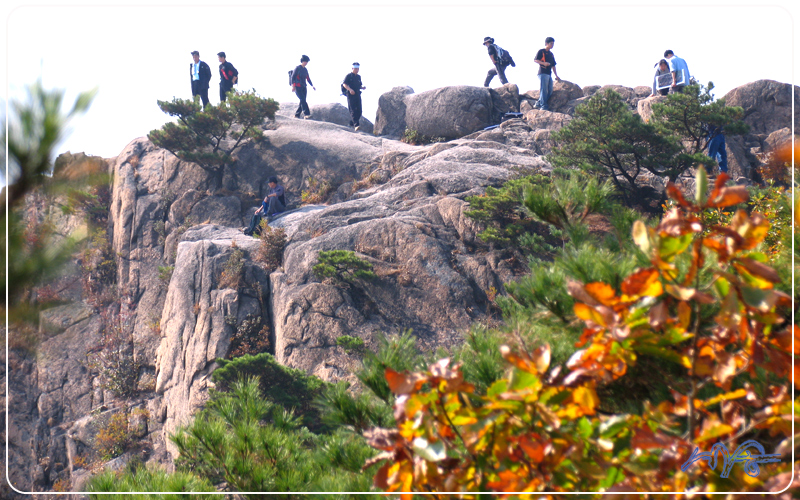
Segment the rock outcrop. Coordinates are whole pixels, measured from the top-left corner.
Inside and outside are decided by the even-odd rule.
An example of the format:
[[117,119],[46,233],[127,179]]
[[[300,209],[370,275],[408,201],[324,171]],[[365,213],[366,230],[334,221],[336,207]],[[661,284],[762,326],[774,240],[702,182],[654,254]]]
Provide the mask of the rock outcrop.
[[[42,313],[42,343],[35,358],[11,351],[9,430],[11,480],[23,490],[51,489],[57,480],[67,480],[78,490],[88,476],[80,458],[92,452],[94,434],[115,415],[127,411],[131,428],[148,444],[144,458],[168,464],[174,452],[166,437],[205,404],[216,359],[230,356],[234,338],[244,322],[256,320],[278,361],[332,381],[351,378],[349,369],[357,359],[335,344],[340,335],[357,336],[374,348],[378,334],[413,329],[423,350],[452,346],[472,323],[489,318],[487,290],[514,279],[528,268],[509,253],[489,248],[476,235],[480,228],[465,214],[467,199],[524,172],[549,170],[545,155],[553,148],[549,134],[571,121],[576,107],[602,88],[615,88],[645,119],[648,113],[647,87],[594,86],[583,88],[566,81],[555,83],[550,112],[531,109],[539,91],[520,92],[514,84],[497,88],[451,87],[415,94],[410,87],[397,87],[381,96],[373,133],[355,133],[341,123],[343,105],[313,106],[314,121],[281,116],[293,108],[287,104],[274,122],[262,125],[263,141],[244,146],[223,172],[221,184],[199,166],[181,161],[143,138],[133,140],[117,157],[101,164],[113,174],[109,235],[116,264],[116,285],[130,315],[133,355],[138,368],[136,394],[128,398],[114,397],[82,363],[102,348],[99,311],[78,302]],[[730,92],[728,104],[743,106],[753,132],[739,144],[729,140],[729,152],[742,172],[752,168],[751,155],[774,149],[790,139],[789,86],[761,80]],[[238,232],[267,191],[266,180],[274,174],[285,185],[290,208],[299,206],[301,193],[321,181],[334,190],[329,205],[307,205],[275,219],[270,225],[287,231],[282,267],[268,274],[256,259],[260,242]],[[373,265],[377,278],[348,285],[320,279],[312,272],[321,250],[347,249]],[[428,137],[446,137],[451,141],[415,147],[396,140],[409,127]],[[507,111],[522,111],[525,118],[508,120],[487,131]],[[122,468],[132,453],[114,459],[113,466]],[[222,272],[241,268],[237,281]]]
[[[351,117],[347,106],[337,103],[332,103],[328,104],[312,104],[308,106],[311,112],[311,120],[332,123],[350,128]],[[292,118],[298,106],[298,102],[289,102],[285,103],[280,103],[280,108],[277,114],[288,118]],[[367,118],[362,116],[360,120],[360,127],[359,131],[369,134],[373,133],[374,127],[373,123]]]

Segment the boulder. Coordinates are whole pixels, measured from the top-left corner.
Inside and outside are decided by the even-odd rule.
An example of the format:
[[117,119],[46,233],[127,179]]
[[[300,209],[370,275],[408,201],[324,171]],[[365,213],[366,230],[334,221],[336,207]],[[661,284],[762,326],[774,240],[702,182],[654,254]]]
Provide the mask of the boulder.
[[[347,106],[339,103],[331,103],[327,104],[315,104],[309,106],[312,116],[311,120],[332,123],[350,128],[351,117]],[[298,102],[291,103],[281,103],[280,108],[277,114],[289,118],[294,117],[294,113],[297,108]],[[375,126],[366,117],[362,116],[360,120],[360,131],[372,134]]]
[[644,122],[648,122],[652,116],[652,104],[665,101],[667,98],[666,96],[656,95],[656,96],[645,98],[638,101],[637,106],[637,112],[641,118]]
[[379,98],[374,131],[376,135],[393,137],[398,138],[402,137],[406,128],[406,105],[405,100],[406,96],[413,94],[414,90],[410,87],[406,86],[395,87],[390,91],[383,94]]
[[[738,106],[743,108],[744,112],[743,121],[751,127],[750,134],[769,134],[780,129],[792,127],[792,93],[794,93],[795,102],[800,102],[800,87],[768,80],[759,80],[736,88],[728,92],[724,97],[727,106]],[[800,113],[794,117],[795,130],[800,129]]]
[[501,117],[505,112],[519,112],[520,100],[519,90],[517,84],[506,84],[498,88],[490,89],[490,92],[495,109]]
[[589,85],[591,86],[584,87],[583,90],[584,96],[589,97],[595,94],[601,87],[600,85]]
[[[583,91],[578,85],[565,80],[554,81],[553,87],[553,91],[548,100],[548,107],[551,111],[563,113],[569,102],[584,96]],[[531,105],[539,100],[540,90],[530,90],[519,96],[521,98],[529,101]]]
[[532,129],[543,129],[554,130],[559,129],[568,123],[572,118],[570,115],[551,111],[547,111],[539,109],[535,109],[528,112],[525,116],[525,121],[530,125]]
[[422,135],[430,137],[443,137],[447,139],[459,138],[486,127],[494,123],[493,114],[494,105],[489,89],[481,87],[461,86],[451,86],[411,95],[405,98],[406,106],[405,122],[407,128],[415,130]]
[[634,89],[632,88],[619,85],[604,85],[596,92],[602,92],[608,90],[613,90],[622,96],[623,100],[628,104],[630,110],[636,111],[640,97]]

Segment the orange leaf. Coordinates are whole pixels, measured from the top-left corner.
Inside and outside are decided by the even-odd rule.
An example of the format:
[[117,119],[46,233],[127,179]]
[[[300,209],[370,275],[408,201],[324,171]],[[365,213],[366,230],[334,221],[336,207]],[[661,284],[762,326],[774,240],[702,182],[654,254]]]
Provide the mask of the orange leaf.
[[708,206],[711,207],[721,208],[746,202],[749,198],[749,193],[744,185],[738,186],[724,187],[718,190],[715,189],[716,196],[709,200]]
[[575,403],[581,406],[581,409],[588,414],[594,414],[595,408],[599,405],[599,401],[598,397],[593,389],[582,386],[578,386],[573,391],[572,398]]
[[538,441],[533,440],[528,436],[522,436],[518,443],[520,447],[529,457],[536,464],[540,463],[544,460],[545,452],[544,446]]
[[406,374],[397,372],[392,369],[387,367],[385,370],[385,376],[391,390],[395,395],[410,394],[418,390],[427,379],[425,376],[418,373]]
[[687,302],[681,301],[678,305],[678,317],[680,325],[684,329],[688,329],[690,324],[691,316],[691,308]]
[[576,302],[573,309],[577,317],[585,321],[590,322],[602,326],[607,326],[605,320],[601,314],[594,308],[580,302]]
[[622,293],[629,296],[657,296],[664,292],[658,279],[659,275],[658,271],[653,268],[647,268],[639,271],[627,277],[623,282],[621,286]]
[[593,282],[584,286],[584,289],[596,300],[602,304],[607,306],[611,306],[617,303],[618,301],[615,290],[608,284],[600,282]]
[[646,425],[634,428],[634,435],[631,440],[631,446],[635,449],[640,449],[644,450],[649,449],[665,449],[670,447],[673,443],[673,439],[661,433],[656,434]]
[[683,207],[687,207],[691,206],[685,198],[682,193],[674,183],[668,181],[666,192],[668,196],[677,202]]
[[598,302],[590,295],[585,291],[583,283],[567,278],[567,290],[570,296],[572,296],[577,302],[581,302],[590,305],[598,305]]

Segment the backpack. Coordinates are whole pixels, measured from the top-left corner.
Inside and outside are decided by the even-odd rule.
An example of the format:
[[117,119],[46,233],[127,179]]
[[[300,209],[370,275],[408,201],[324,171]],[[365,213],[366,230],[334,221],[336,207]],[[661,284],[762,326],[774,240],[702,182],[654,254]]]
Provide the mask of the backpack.
[[495,44],[494,46],[497,52],[497,58],[502,64],[509,65],[515,68],[515,63],[513,59],[508,51],[503,49],[498,45]]
[[349,96],[350,95],[344,85],[344,83],[343,81],[340,87],[342,95],[347,96]]
[[290,86],[293,86],[292,75],[294,71],[294,69],[292,69],[288,71],[289,78],[290,82]]

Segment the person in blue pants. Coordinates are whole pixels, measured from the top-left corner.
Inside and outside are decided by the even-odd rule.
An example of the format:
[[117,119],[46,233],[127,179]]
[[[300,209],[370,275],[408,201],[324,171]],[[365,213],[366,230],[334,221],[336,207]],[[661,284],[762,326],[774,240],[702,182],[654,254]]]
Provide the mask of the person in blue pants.
[[251,218],[249,226],[242,231],[247,235],[252,235],[259,230],[260,221],[264,215],[272,217],[284,211],[285,209],[285,190],[283,186],[278,184],[277,177],[273,176],[269,178],[268,183],[270,190],[268,194],[263,200],[261,205]]
[[728,172],[726,143],[723,131],[717,127],[710,127],[709,133],[708,156],[715,160],[719,166],[720,172],[724,173]]
[[554,45],[554,38],[548,36],[545,41],[545,47],[536,53],[535,61],[540,67],[538,72],[538,76],[540,81],[540,98],[533,107],[544,110],[549,110],[548,105],[548,101],[553,89],[553,82],[551,72],[557,81],[561,81],[557,74],[556,67],[556,62],[553,54],[551,50]]

